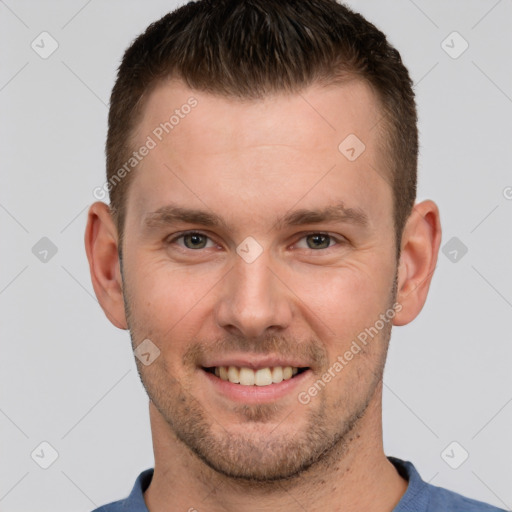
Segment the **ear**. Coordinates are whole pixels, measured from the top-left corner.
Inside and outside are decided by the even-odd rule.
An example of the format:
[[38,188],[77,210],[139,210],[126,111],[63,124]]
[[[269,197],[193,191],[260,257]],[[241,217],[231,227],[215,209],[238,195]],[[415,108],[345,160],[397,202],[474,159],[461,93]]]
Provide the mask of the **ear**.
[[118,233],[110,212],[109,206],[102,202],[95,202],[89,207],[85,238],[85,246],[90,269],[91,279],[96,296],[105,314],[113,325],[121,329],[127,329],[122,289],[122,281],[118,251]]
[[397,297],[396,301],[401,307],[396,308],[397,313],[393,320],[393,324],[398,326],[407,324],[417,317],[425,303],[435,267],[437,263],[438,253],[441,241],[441,227],[438,206],[432,200],[426,200],[415,205],[407,221],[402,235],[401,250],[398,272]]

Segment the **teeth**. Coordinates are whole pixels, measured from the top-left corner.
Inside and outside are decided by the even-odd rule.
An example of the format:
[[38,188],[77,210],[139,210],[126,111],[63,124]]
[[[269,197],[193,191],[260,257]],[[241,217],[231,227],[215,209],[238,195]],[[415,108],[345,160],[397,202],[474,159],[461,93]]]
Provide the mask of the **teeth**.
[[239,373],[240,383],[241,385],[250,386],[255,384],[255,373],[252,369],[244,367],[241,367]]
[[228,368],[227,375],[227,380],[228,380],[233,383],[240,383],[239,371],[237,367],[231,366]]
[[264,386],[272,384],[272,374],[270,368],[262,368],[264,369],[260,369],[255,372],[255,384],[258,386]]
[[279,366],[270,368],[268,367],[255,370],[247,367],[223,366],[215,367],[214,371],[215,375],[225,381],[246,386],[267,386],[273,383],[279,383],[284,380],[288,380],[297,374],[299,369],[296,367],[287,366],[283,367]]
[[272,379],[273,383],[280,383],[283,379],[283,371],[282,367],[274,367],[272,370]]
[[228,375],[227,368],[223,366],[219,368],[219,375],[222,380],[228,380]]

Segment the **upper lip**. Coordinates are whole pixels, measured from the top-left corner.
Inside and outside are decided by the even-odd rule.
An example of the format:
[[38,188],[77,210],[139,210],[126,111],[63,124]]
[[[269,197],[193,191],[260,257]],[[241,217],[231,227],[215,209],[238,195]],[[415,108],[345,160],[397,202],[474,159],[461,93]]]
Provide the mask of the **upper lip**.
[[270,367],[284,367],[288,366],[300,368],[310,367],[309,365],[297,360],[290,358],[286,358],[282,356],[267,356],[259,354],[251,355],[246,354],[242,356],[226,356],[206,361],[201,366],[205,368],[225,366],[244,367],[250,368],[255,370],[258,369]]

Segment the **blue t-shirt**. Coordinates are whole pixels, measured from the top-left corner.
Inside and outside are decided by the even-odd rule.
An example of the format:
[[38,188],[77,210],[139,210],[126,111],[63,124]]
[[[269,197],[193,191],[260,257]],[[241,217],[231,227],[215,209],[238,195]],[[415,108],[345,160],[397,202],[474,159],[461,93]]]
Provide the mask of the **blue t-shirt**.
[[[389,456],[388,459],[393,463],[400,475],[408,481],[407,490],[395,508],[392,512],[505,512],[505,510],[463,496],[454,492],[424,482],[412,463]],[[144,491],[149,487],[153,473],[153,469],[147,469],[139,475],[129,496],[125,499],[108,504],[98,508],[94,512],[148,512],[143,495]]]

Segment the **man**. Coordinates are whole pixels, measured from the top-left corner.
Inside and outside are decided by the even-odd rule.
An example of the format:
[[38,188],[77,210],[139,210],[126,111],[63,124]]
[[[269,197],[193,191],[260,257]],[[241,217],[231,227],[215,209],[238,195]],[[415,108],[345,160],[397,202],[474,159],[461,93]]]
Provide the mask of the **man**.
[[273,510],[409,512],[489,511],[498,509],[423,482],[412,463],[384,455],[382,439],[382,377],[392,326],[410,323],[424,307],[442,236],[437,205],[429,200],[415,204],[418,141],[413,86],[399,55],[374,26],[336,1],[206,0],[188,4],[151,25],[126,51],[111,98],[107,147],[107,183],[111,204],[95,203],[90,207],[85,240],[94,290],[109,320],[119,328],[129,329],[140,376],[149,396],[155,467],[140,474],[128,499],[101,507],[99,511],[250,511]]

